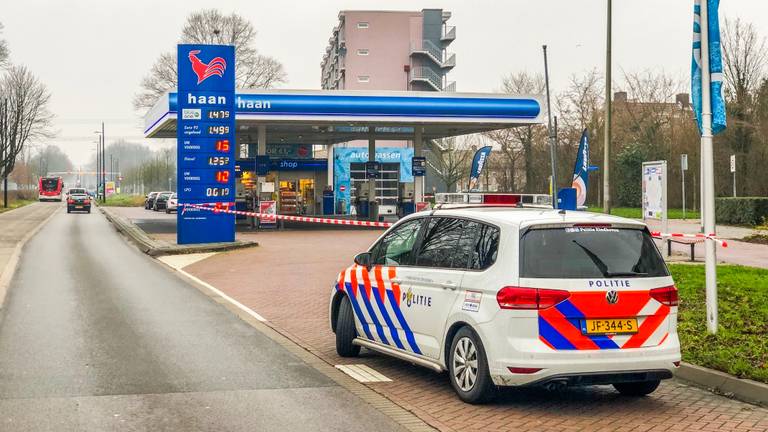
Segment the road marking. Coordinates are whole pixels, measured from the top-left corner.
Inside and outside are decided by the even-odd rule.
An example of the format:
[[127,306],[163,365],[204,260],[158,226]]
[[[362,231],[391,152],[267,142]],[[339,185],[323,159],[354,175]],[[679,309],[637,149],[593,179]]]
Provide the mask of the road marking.
[[158,257],[157,259],[166,265],[209,290],[222,298],[252,317],[261,322],[267,322],[266,319],[257,313],[208,283],[185,271],[182,267],[209,257],[217,253],[201,253],[197,254],[188,254],[198,256],[199,259],[195,259],[191,262],[184,264],[183,263],[190,260],[177,259],[175,258],[186,255],[174,255]]
[[215,255],[215,252],[210,252],[206,253],[195,253],[189,254],[167,255],[158,257],[159,260],[177,270],[179,270],[187,266],[203,260]]
[[364,364],[351,364],[349,365],[336,365],[335,367],[353,378],[359,382],[363,383],[378,382],[391,382],[392,380],[375,370]]

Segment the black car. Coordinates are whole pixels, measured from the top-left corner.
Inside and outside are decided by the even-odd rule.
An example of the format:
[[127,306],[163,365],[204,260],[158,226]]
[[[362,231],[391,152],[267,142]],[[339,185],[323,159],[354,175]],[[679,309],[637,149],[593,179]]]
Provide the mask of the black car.
[[84,211],[90,214],[91,208],[91,199],[87,194],[83,193],[77,193],[73,194],[70,194],[67,199],[67,213],[71,213],[73,211]]
[[167,206],[167,202],[169,198],[173,195],[173,192],[160,192],[154,200],[152,208],[155,211],[165,210]]
[[150,192],[146,197],[144,205],[144,209],[148,210],[153,208],[155,198],[156,198],[159,193],[160,192]]

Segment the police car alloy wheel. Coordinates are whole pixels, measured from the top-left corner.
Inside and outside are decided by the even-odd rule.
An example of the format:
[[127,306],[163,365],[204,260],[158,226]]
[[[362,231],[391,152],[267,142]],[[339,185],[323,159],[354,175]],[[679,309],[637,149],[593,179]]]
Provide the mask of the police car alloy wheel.
[[342,357],[354,357],[360,354],[360,346],[352,344],[357,335],[352,307],[349,299],[344,295],[339,306],[338,316],[336,324],[336,349],[338,354]]
[[470,403],[480,403],[489,401],[495,397],[497,390],[490,377],[488,368],[487,359],[482,343],[477,335],[468,327],[463,327],[455,335],[452,342],[448,361],[451,384],[458,395],[463,401]]
[[477,351],[472,341],[467,337],[462,337],[456,344],[453,355],[453,377],[461,390],[465,391],[469,391],[474,387],[477,377],[478,362],[477,357]]

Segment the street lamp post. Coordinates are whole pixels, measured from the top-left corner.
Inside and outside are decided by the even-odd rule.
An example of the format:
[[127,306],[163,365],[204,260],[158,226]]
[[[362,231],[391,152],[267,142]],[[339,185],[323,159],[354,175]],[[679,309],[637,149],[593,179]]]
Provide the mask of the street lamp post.
[[101,193],[103,193],[103,189],[101,189],[102,183],[103,166],[102,162],[103,146],[103,136],[101,131],[94,131],[99,137],[97,144],[97,153],[96,160],[97,164],[96,169],[96,196],[97,200],[101,198]]

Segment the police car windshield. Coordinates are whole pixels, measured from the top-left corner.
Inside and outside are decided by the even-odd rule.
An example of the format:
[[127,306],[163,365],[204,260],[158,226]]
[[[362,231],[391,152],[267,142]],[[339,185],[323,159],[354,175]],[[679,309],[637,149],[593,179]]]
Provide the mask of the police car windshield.
[[616,277],[657,277],[669,275],[662,258],[649,234],[642,230],[637,229],[574,227],[532,229],[525,233],[521,242],[521,277],[534,278],[593,278]]

